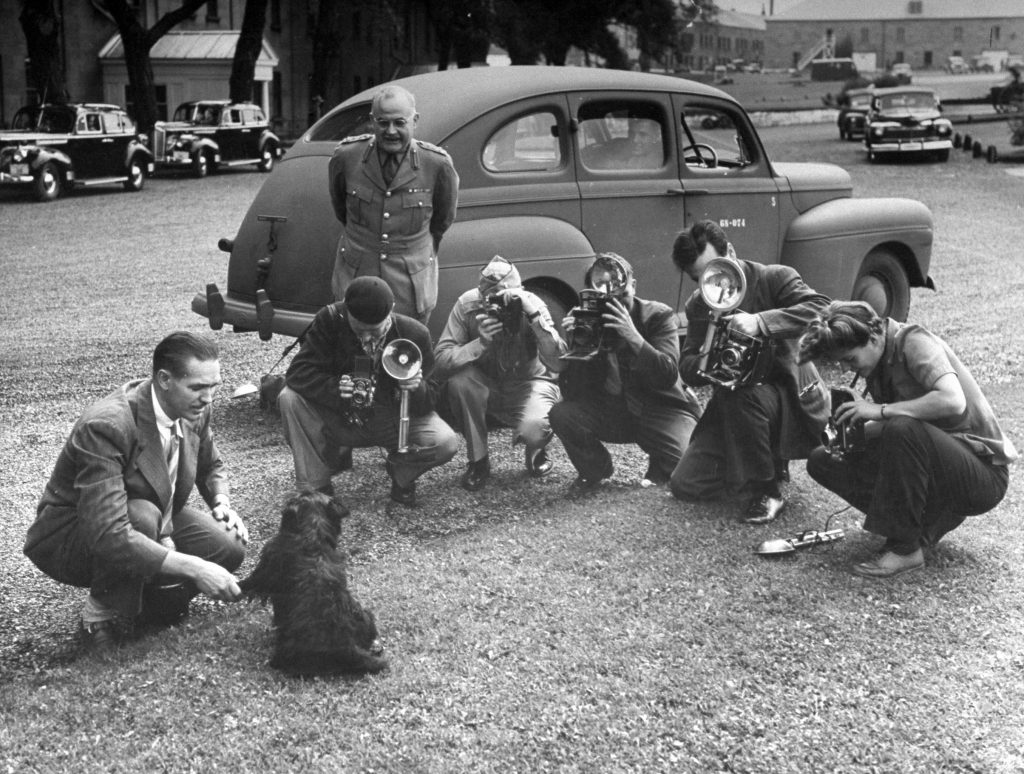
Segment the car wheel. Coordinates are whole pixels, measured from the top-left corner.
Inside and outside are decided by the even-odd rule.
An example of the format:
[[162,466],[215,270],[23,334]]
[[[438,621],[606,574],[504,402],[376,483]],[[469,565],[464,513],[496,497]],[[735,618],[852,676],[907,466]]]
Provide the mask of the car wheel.
[[272,143],[266,143],[261,150],[261,159],[258,165],[258,169],[262,172],[269,173],[273,168],[275,161],[276,153],[276,149]]
[[144,183],[144,170],[142,165],[137,156],[133,156],[129,162],[128,171],[128,179],[123,183],[125,190],[130,191],[137,192],[142,190]]
[[53,201],[60,195],[61,189],[61,178],[57,166],[52,162],[46,162],[39,169],[36,174],[33,184],[35,196],[38,201]]
[[878,249],[869,254],[864,261],[853,289],[852,300],[866,301],[880,317],[889,317],[902,321],[907,319],[910,303],[910,290],[909,279],[903,265],[893,253],[885,249]]
[[206,177],[209,172],[209,168],[208,159],[205,153],[201,151],[197,151],[193,156],[192,161],[192,170],[195,177],[200,178]]

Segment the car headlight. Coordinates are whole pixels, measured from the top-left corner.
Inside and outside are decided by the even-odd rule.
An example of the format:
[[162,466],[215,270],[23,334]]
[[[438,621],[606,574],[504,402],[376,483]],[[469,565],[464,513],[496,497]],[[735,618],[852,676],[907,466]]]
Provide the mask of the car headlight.
[[14,151],[13,156],[13,161],[17,163],[24,161],[26,157],[25,154],[21,148],[19,148]]

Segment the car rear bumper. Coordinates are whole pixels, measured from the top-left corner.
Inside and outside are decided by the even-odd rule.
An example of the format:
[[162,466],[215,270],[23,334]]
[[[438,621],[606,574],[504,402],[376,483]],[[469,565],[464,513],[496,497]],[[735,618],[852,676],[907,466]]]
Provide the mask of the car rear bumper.
[[[230,325],[237,332],[253,332],[260,331],[263,338],[263,331],[294,337],[302,335],[314,317],[314,313],[284,309],[272,309],[269,321],[265,320],[269,311],[265,306],[262,312],[262,322],[255,302],[244,301],[230,296],[224,297],[222,312],[216,313],[219,303],[210,299],[211,287],[207,291],[196,293],[190,306],[193,312],[209,319],[211,329],[219,330],[225,324]],[[217,292],[214,286],[211,292]],[[211,309],[216,311],[211,316]]]

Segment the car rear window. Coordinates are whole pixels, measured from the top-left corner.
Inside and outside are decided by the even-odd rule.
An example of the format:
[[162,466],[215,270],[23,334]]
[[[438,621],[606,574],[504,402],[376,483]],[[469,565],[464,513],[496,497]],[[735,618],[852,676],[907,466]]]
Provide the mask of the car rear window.
[[305,139],[309,142],[331,141],[338,142],[346,137],[370,133],[373,131],[370,115],[370,102],[364,102],[328,115],[315,124],[310,130]]
[[530,171],[550,171],[558,169],[562,163],[562,153],[557,137],[558,120],[554,113],[544,110],[520,116],[506,123],[490,136],[483,148],[482,159],[483,166],[489,171],[499,173]]

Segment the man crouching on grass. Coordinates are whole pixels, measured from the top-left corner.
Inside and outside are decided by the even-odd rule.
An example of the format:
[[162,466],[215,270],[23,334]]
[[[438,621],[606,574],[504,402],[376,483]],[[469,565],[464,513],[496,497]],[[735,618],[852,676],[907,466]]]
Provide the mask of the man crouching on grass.
[[920,326],[881,318],[864,302],[832,302],[801,338],[801,362],[825,357],[865,379],[873,402],[851,394],[851,400],[832,407],[837,425],[864,429],[863,448],[840,454],[823,446],[814,450],[808,459],[807,472],[816,481],[867,514],[863,528],[887,538],[881,554],[873,560],[854,565],[853,573],[870,578],[889,578],[924,566],[923,547],[933,546],[943,535],[959,526],[967,516],[987,513],[1002,500],[1008,485],[1008,466],[1018,454],[1000,427],[992,409],[969,370],[943,340]]
[[[230,507],[227,482],[211,430],[211,401],[221,381],[218,349],[210,339],[186,332],[168,334],[155,348],[151,378],[129,382],[90,406],[77,421],[60,454],[28,534],[23,552],[45,573],[61,583],[90,588],[81,615],[81,633],[86,646],[107,651],[131,635],[138,620],[167,625],[186,615],[189,601],[198,591],[218,600],[236,600],[241,592],[232,573],[243,561],[248,533],[238,514]],[[195,485],[213,513],[202,512],[186,504]]]

